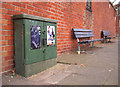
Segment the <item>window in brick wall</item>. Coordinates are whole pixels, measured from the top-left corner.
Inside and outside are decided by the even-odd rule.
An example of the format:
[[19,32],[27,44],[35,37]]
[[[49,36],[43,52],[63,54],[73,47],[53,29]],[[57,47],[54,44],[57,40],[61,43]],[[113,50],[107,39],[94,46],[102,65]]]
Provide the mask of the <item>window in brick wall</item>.
[[92,12],[91,5],[92,4],[91,0],[87,0],[87,4],[86,9],[90,11],[91,12]]

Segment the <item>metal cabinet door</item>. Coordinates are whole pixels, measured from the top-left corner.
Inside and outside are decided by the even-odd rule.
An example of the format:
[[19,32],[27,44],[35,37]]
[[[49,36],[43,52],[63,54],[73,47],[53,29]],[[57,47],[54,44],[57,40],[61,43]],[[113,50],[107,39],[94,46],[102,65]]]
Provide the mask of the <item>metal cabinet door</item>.
[[46,60],[49,59],[56,58],[57,56],[57,27],[55,23],[50,23],[44,22],[44,29],[45,33],[44,33],[43,37],[46,41],[45,40],[46,45],[45,43],[44,48],[45,52],[44,50],[44,56]]
[[42,38],[43,34],[42,32],[43,28],[43,22],[33,20],[25,19],[24,23],[25,25],[25,32],[24,30],[25,34],[24,32],[25,37],[24,35],[25,41],[25,64],[35,63],[36,62],[44,60],[43,53],[43,46],[42,42],[43,44],[42,40],[43,36]]

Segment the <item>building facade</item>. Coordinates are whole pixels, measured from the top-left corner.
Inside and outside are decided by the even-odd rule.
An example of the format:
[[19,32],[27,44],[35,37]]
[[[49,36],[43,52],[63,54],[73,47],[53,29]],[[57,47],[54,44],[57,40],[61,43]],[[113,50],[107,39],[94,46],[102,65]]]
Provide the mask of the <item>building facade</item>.
[[117,36],[120,36],[120,1],[118,4],[114,6],[116,10],[116,32]]
[[76,28],[91,29],[94,31],[95,38],[101,38],[101,32],[102,30],[106,30],[110,31],[112,36],[116,36],[116,26],[115,11],[112,5],[108,2],[84,2],[0,2],[2,4],[0,16],[2,21],[0,24],[2,33],[0,37],[2,38],[0,41],[0,45],[2,49],[0,50],[2,55],[2,72],[9,71],[13,68],[14,64],[14,36],[13,21],[12,17],[13,15],[22,14],[26,14],[30,15],[43,17],[57,20],[57,55],[59,56],[64,53],[72,51],[74,51],[77,49],[77,45],[76,40],[73,36],[72,28]]

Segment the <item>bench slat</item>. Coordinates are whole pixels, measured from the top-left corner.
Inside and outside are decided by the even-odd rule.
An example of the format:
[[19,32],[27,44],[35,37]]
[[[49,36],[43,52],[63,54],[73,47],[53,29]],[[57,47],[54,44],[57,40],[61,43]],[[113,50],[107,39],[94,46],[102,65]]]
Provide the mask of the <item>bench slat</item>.
[[93,34],[93,32],[74,32],[74,34]]
[[73,31],[91,31],[93,30],[85,29],[74,29],[73,27]]
[[77,43],[81,44],[90,43],[88,42],[90,41],[81,41]]
[[93,37],[95,35],[75,35],[76,38],[82,38]]
[[105,37],[105,39],[112,39],[112,37]]
[[102,41],[104,39],[95,39],[92,41]]

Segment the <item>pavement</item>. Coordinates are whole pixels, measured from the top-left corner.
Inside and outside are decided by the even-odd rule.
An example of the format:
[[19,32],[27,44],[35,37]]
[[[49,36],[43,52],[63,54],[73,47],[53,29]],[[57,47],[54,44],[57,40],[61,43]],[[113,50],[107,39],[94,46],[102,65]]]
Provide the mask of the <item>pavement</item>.
[[103,44],[104,43],[99,44],[95,44],[95,46],[99,46],[99,48],[97,47],[92,47],[94,48],[89,47],[85,47],[87,48],[82,50],[86,50],[86,53],[84,54],[80,54],[78,55],[75,51],[73,52],[68,53],[58,57],[57,60],[58,61],[57,65],[54,66],[37,74],[31,76],[27,78],[25,78],[21,76],[16,74],[17,75],[12,76],[12,73],[6,73],[2,75],[2,84],[5,85],[118,85],[118,39],[113,39],[111,43],[107,43]]

